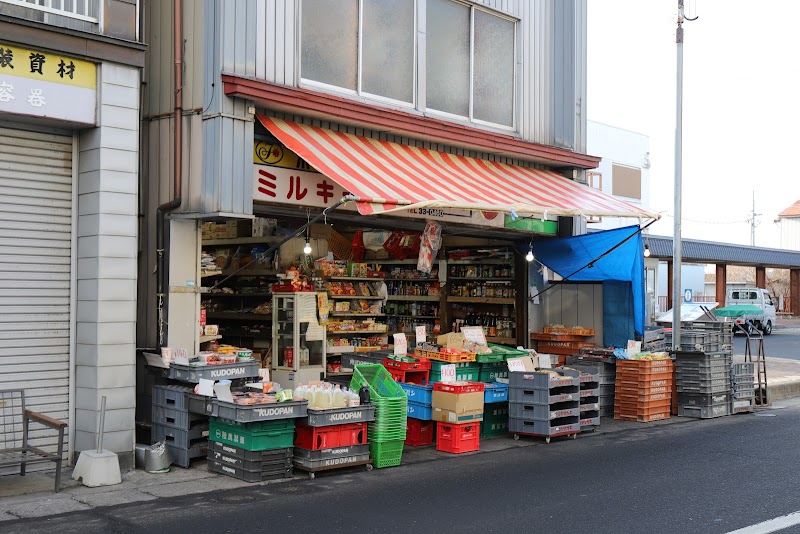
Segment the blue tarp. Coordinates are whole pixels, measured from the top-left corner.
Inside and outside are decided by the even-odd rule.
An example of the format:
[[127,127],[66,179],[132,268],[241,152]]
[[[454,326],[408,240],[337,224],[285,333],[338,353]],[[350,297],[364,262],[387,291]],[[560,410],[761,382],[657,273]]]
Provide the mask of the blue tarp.
[[[537,260],[563,277],[573,281],[602,282],[604,292],[604,319],[604,346],[625,347],[629,339],[634,339],[634,335],[643,336],[646,313],[645,309],[643,245],[638,225],[567,238],[543,241],[534,243],[534,253]],[[623,241],[626,241],[604,256],[610,250]],[[590,267],[579,270],[589,263]]]

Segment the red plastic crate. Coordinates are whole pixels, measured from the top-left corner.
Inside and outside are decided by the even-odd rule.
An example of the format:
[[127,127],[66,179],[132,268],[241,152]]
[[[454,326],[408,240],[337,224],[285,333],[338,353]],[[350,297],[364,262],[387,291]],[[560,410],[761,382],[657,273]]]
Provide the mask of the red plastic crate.
[[416,356],[415,361],[411,362],[399,361],[388,358],[384,359],[383,364],[387,369],[394,369],[404,371],[426,371],[431,369],[431,363],[429,359]]
[[437,422],[436,445],[436,450],[455,454],[476,451],[480,450],[480,422],[472,423],[454,424]]
[[417,446],[429,445],[433,443],[434,431],[434,421],[426,420],[421,420],[409,417],[407,420],[407,431],[405,443],[406,445]]
[[399,382],[422,385],[428,385],[430,381],[430,371],[405,371],[391,368],[387,368],[387,370],[393,379],[397,382]]
[[296,434],[294,443],[295,447],[314,450],[365,444],[368,442],[367,437],[367,422],[362,423],[350,423],[346,424],[322,427],[313,427],[305,425],[296,424],[295,429]]
[[484,383],[480,382],[471,382],[462,381],[451,383],[438,382],[434,384],[434,391],[439,391],[458,394],[478,392],[484,392]]

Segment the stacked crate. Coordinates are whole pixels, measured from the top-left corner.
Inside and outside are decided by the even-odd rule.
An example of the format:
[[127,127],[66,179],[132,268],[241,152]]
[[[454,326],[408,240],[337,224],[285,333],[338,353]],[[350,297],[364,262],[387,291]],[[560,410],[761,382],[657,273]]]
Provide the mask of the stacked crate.
[[710,353],[695,351],[678,351],[676,354],[678,402],[678,415],[687,417],[710,418],[729,415],[731,408],[731,381],[730,377],[731,367],[731,356],[729,352],[720,352]]
[[443,366],[450,365],[454,365],[456,369],[456,375],[455,379],[458,381],[479,381],[480,371],[480,365],[474,361],[449,363],[444,361],[431,360],[430,383],[441,382],[441,370]]
[[426,385],[403,383],[399,383],[400,386],[406,394],[408,400],[407,405],[407,427],[405,444],[412,446],[432,445],[435,432],[435,427],[432,417],[432,398],[433,384]]
[[368,437],[370,453],[374,466],[380,468],[400,465],[407,428],[407,396],[403,389],[397,384],[383,365],[373,364],[355,365],[350,388],[357,391],[366,386],[369,390],[371,402],[376,408],[374,422],[368,423]]
[[614,404],[616,372],[615,358],[611,349],[583,348],[580,354],[568,357],[567,365],[580,369],[591,374],[597,374],[599,393],[598,397],[599,413],[600,417],[614,417]]
[[745,362],[731,364],[731,414],[754,412],[755,408],[755,362]]
[[600,365],[581,365],[579,366],[574,366],[580,373],[579,379],[580,381],[580,426],[581,432],[595,431],[600,424],[600,384]]
[[152,390],[151,439],[152,443],[164,441],[168,448],[173,464],[186,468],[190,465],[192,459],[205,457],[208,452],[208,439],[209,421],[206,415],[190,412],[187,395],[192,393],[192,388],[184,386],[170,385],[155,385]]
[[614,413],[614,419],[632,421],[646,422],[670,418],[671,404],[673,373],[673,362],[667,359],[649,360],[631,360],[617,359]]
[[399,357],[394,355],[383,360],[382,364],[388,371],[393,379],[398,382],[426,385],[430,383],[430,379],[431,361],[423,357],[401,356]]
[[326,409],[308,409],[306,418],[299,419],[295,427],[296,432],[293,464],[295,468],[309,472],[311,477],[317,471],[369,464],[370,454],[367,438],[368,434],[367,423],[374,420],[375,406],[365,404],[360,406]]
[[457,381],[450,383],[439,382],[434,384],[432,402],[436,424],[436,450],[455,454],[478,451],[480,447],[480,424],[484,414],[485,384],[478,382]]
[[504,383],[495,382],[485,383],[484,396],[484,409],[483,420],[480,424],[480,438],[502,435],[508,434],[509,410],[508,395],[509,389],[508,385]]
[[531,372],[509,372],[509,431],[515,434],[515,439],[522,435],[544,436],[549,443],[551,437],[570,435],[577,435],[580,431],[580,400],[579,371],[572,369],[556,369]]

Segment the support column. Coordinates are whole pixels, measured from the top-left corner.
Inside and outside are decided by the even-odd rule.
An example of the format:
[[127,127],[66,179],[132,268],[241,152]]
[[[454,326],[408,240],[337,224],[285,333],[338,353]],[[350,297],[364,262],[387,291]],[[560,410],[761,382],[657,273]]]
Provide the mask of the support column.
[[668,262],[667,265],[667,310],[672,309],[673,307],[672,299],[673,293],[673,270],[674,266],[673,262]]
[[756,266],[755,270],[756,278],[756,287],[761,288],[766,288],[766,282],[765,267],[761,266]]
[[715,298],[720,307],[725,306],[726,290],[726,282],[727,268],[726,264],[716,264],[715,269],[716,274],[715,279]]
[[800,315],[800,269],[790,269],[790,289],[789,293],[790,303],[790,312],[792,316],[796,316]]

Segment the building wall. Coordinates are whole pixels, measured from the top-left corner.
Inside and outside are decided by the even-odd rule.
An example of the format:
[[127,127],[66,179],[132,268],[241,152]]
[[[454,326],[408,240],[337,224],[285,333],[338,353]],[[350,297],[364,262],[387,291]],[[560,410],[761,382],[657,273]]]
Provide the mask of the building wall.
[[800,250],[800,218],[792,217],[794,218],[780,218],[780,224],[781,244],[779,248],[793,250]]

